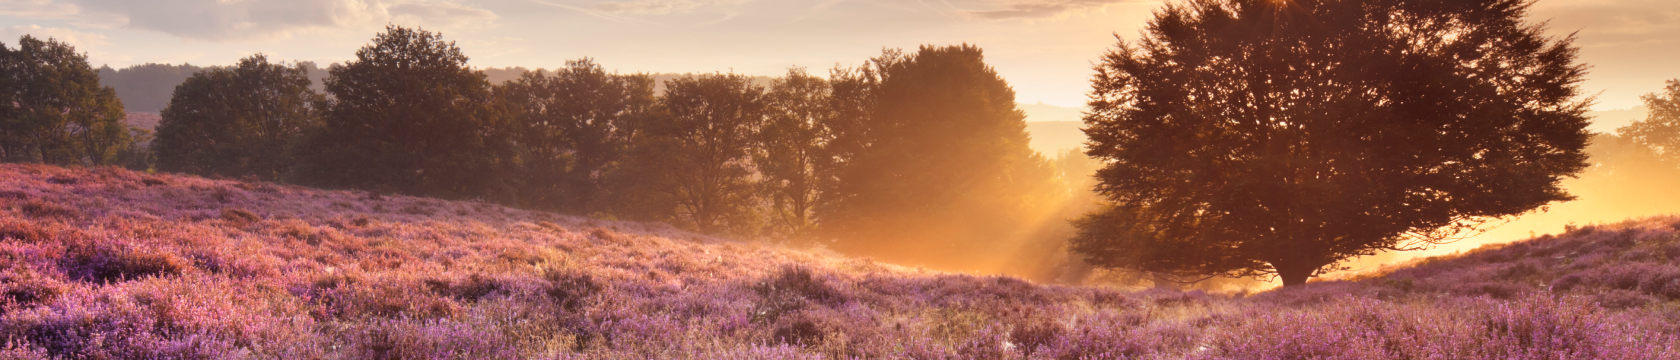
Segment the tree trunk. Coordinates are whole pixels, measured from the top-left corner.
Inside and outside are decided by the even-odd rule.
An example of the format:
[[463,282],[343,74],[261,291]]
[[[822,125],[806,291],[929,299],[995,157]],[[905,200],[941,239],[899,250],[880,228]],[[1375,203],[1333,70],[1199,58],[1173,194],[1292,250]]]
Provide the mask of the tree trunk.
[[1279,276],[1285,287],[1304,285],[1315,269],[1302,267],[1274,266],[1277,270]]

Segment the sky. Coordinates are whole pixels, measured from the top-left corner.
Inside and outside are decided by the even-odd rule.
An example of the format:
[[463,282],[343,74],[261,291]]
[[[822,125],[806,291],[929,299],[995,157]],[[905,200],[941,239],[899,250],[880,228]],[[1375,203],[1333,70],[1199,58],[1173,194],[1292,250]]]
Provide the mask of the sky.
[[[423,27],[458,43],[476,67],[556,68],[571,60],[590,56],[606,67],[622,72],[728,72],[775,76],[796,65],[821,75],[834,66],[854,66],[888,48],[913,49],[921,45],[977,44],[986,50],[987,61],[1017,90],[1019,103],[1083,106],[1094,61],[1121,38],[1134,39],[1162,0],[423,0],[0,0],[0,41],[12,45],[21,34],[58,38],[87,53],[93,65],[125,66],[147,63],[226,65],[251,54],[265,53],[272,59],[333,63],[347,60],[388,24]],[[1680,76],[1680,0],[1540,0],[1534,7],[1531,21],[1549,21],[1549,31],[1557,37],[1577,33],[1582,60],[1594,67],[1583,89],[1598,96],[1597,111],[1637,107],[1640,95],[1660,90],[1664,80]]]

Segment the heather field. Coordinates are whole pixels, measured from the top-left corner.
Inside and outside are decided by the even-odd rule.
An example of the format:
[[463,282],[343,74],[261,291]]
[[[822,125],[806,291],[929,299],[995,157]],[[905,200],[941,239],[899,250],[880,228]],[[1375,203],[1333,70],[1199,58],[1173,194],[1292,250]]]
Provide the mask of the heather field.
[[1299,288],[1235,295],[1031,284],[1017,279],[920,271],[827,253],[696,235],[661,225],[606,221],[511,209],[493,205],[136,172],[111,168],[85,169],[0,164],[0,329],[6,359],[575,359],[782,359],[787,358],[1038,359],[1680,359],[1680,218],[1659,218],[1588,227],[1452,257],[1426,260],[1360,279],[1311,283]]

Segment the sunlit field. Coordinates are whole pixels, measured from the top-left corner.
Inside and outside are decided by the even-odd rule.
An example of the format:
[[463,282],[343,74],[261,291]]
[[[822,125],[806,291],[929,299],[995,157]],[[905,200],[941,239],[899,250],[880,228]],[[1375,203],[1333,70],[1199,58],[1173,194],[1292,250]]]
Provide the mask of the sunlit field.
[[563,216],[486,204],[127,171],[115,168],[75,169],[40,165],[0,164],[0,294],[0,331],[7,340],[2,358],[176,359],[233,358],[299,359],[676,358],[710,359],[863,358],[966,359],[1388,359],[1672,359],[1680,355],[1680,266],[1680,219],[1665,217],[1588,227],[1452,257],[1430,259],[1352,281],[1319,281],[1297,288],[1235,294],[1041,285],[1009,277],[989,277],[922,271],[829,253],[703,236],[654,225]]

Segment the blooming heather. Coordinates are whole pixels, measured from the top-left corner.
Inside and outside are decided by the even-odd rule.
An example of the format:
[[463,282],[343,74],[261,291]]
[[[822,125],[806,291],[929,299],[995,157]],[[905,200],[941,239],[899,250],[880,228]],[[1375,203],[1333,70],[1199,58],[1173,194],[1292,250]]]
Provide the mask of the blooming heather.
[[1326,281],[1249,296],[1041,285],[1017,279],[920,271],[830,253],[696,235],[662,225],[596,220],[484,204],[134,172],[114,168],[72,169],[40,165],[0,164],[0,339],[0,358],[247,359],[806,359],[855,358],[972,359],[1680,359],[1680,268],[1680,218],[1659,218],[1586,228],[1418,264],[1354,281]]

